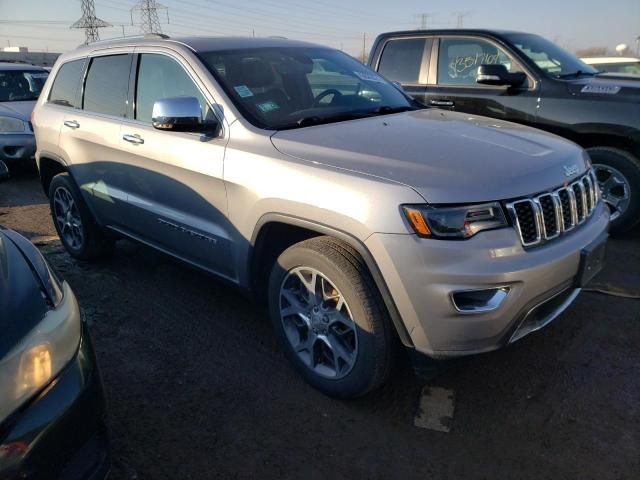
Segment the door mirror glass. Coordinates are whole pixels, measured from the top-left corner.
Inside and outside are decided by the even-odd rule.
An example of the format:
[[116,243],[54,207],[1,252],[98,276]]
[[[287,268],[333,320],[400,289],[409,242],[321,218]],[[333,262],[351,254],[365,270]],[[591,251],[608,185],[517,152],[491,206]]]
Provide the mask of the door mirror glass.
[[4,162],[0,160],[0,181],[8,180],[9,176],[9,171],[7,166]]
[[514,87],[521,86],[526,80],[526,75],[521,72],[517,72],[509,73],[506,67],[501,64],[483,64],[478,67],[476,78],[477,83],[486,85],[505,86],[510,86]]
[[159,130],[202,133],[216,135],[219,129],[219,124],[217,120],[213,120],[203,121],[201,108],[199,100],[194,97],[172,97],[158,100],[154,102],[152,113],[152,123],[153,127]]

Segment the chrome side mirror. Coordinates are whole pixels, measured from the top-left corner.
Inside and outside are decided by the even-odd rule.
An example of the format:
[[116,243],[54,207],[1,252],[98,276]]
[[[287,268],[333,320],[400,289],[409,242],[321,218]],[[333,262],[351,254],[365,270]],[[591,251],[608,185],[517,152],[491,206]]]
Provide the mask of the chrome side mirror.
[[6,164],[2,161],[0,159],[0,181],[2,181],[6,180],[10,177],[8,168]]
[[220,125],[217,120],[205,122],[202,117],[202,113],[199,100],[194,97],[173,97],[157,100],[154,104],[152,112],[152,123],[153,127],[159,130],[182,132],[188,132],[201,133],[211,135],[217,135]]

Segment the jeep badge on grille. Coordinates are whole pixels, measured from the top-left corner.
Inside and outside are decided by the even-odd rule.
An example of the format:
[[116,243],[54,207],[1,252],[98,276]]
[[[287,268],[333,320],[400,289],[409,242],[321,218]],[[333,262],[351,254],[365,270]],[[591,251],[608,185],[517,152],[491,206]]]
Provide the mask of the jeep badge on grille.
[[570,165],[565,165],[563,166],[564,172],[566,177],[570,177],[577,174],[579,172],[579,168],[577,164],[574,164]]

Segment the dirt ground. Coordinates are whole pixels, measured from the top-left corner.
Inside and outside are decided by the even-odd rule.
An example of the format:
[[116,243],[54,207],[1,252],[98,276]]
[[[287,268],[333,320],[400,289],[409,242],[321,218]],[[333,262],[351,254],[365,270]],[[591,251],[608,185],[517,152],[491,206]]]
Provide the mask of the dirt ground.
[[[566,313],[546,328],[502,351],[471,358],[431,382],[455,394],[455,406],[449,434],[413,426],[423,385],[407,367],[399,370],[392,382],[381,391],[357,401],[335,401],[308,387],[292,370],[278,348],[264,311],[233,289],[149,249],[127,241],[120,241],[113,257],[100,264],[85,264],[72,260],[61,248],[50,220],[49,208],[35,174],[26,172],[0,185],[0,223],[33,239],[75,291],[88,322],[97,352],[109,407],[114,461],[111,479],[307,478],[312,479],[462,478],[485,479],[640,479],[640,300],[584,291]],[[640,293],[640,229],[629,236],[610,241],[606,269],[594,282],[594,287]]]

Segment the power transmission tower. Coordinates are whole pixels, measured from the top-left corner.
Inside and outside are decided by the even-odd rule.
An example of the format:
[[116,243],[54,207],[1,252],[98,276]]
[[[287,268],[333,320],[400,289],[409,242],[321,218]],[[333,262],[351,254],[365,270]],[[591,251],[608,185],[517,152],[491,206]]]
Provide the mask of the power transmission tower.
[[162,30],[158,14],[158,10],[164,10],[167,17],[167,23],[169,23],[168,14],[168,8],[155,0],[139,0],[131,9],[131,24],[134,24],[133,18],[134,16],[134,11],[138,13],[140,17],[140,24],[142,32],[146,34],[149,33],[156,33],[161,34]]
[[454,14],[457,18],[456,28],[463,28],[464,18],[470,16],[472,12],[467,12],[457,11],[459,12],[454,12]]
[[111,26],[110,24],[96,17],[94,0],[82,0],[81,8],[82,12],[81,18],[73,24],[72,24],[70,28],[83,29],[85,30],[85,43],[95,42],[99,40],[99,33],[97,29]]
[[434,17],[434,15],[430,13],[422,13],[415,16],[420,20],[421,27],[419,27],[423,30],[426,30],[428,26],[428,20]]

